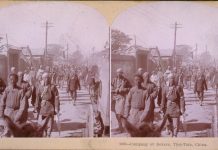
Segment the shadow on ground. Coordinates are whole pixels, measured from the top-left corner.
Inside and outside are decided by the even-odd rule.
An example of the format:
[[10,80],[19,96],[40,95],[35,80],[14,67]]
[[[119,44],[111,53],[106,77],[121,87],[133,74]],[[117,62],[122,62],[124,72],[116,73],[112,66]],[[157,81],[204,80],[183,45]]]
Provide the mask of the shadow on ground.
[[[72,122],[65,123],[61,122],[61,131],[70,131],[75,130],[82,129],[86,128],[86,123]],[[53,128],[54,126],[53,131],[58,131],[57,124],[55,121]]]

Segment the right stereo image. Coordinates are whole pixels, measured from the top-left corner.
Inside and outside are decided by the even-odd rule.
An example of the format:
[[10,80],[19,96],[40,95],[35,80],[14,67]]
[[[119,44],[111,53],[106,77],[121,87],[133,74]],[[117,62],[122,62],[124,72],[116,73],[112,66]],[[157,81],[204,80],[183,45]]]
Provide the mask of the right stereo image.
[[111,137],[217,137],[218,133],[217,121],[218,119],[218,100],[217,96],[218,80],[218,70],[217,66],[218,54],[218,19],[218,10],[217,8],[195,2],[151,2],[149,3],[141,3],[133,7],[128,8],[116,17],[111,27]]

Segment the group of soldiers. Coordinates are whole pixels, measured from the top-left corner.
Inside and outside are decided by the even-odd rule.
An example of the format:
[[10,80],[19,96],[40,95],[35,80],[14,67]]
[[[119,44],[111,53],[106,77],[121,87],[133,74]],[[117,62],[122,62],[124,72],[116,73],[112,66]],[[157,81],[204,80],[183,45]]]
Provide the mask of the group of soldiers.
[[[8,116],[15,124],[20,125],[25,124],[27,121],[29,113],[28,111],[30,103],[29,100],[31,100],[31,104],[34,108],[33,112],[37,114],[38,124],[43,125],[47,119],[48,120],[46,129],[44,132],[44,137],[50,137],[54,121],[54,115],[58,114],[60,110],[59,94],[56,85],[51,83],[51,72],[48,67],[43,71],[42,65],[37,72],[33,67],[28,71],[23,72],[19,71],[17,72],[15,67],[11,68],[8,81],[5,83],[1,78],[1,88],[2,94],[1,92],[0,109],[0,117]],[[9,129],[3,136],[8,137],[12,136]],[[7,87],[6,87],[6,84],[7,83]]]
[[[20,125],[24,124],[29,121],[30,113],[33,113],[38,125],[42,126],[46,124],[46,127],[43,136],[46,137],[50,137],[52,132],[55,119],[59,119],[60,105],[59,93],[58,88],[63,89],[65,84],[67,85],[66,90],[69,94],[72,99],[72,102],[74,106],[76,105],[77,95],[77,90],[81,90],[81,86],[84,86],[89,92],[91,101],[97,118],[99,118],[99,114],[98,107],[99,103],[98,101],[101,94],[101,82],[95,80],[97,74],[92,72],[86,67],[77,67],[72,65],[70,66],[59,65],[59,66],[50,67],[48,66],[40,66],[38,70],[33,67],[28,69],[23,72],[19,71],[14,67],[11,68],[7,81],[4,81],[1,77],[0,80],[0,119],[4,119],[4,116],[8,116],[16,125]],[[8,137],[12,136],[9,129],[5,131],[3,137]],[[33,108],[33,112],[29,112],[30,104]],[[99,132],[99,129],[96,129],[96,132]],[[80,84],[82,81],[82,85]]]
[[[117,75],[112,81],[112,106],[115,106],[112,109],[115,113],[118,124],[118,128],[114,129],[116,135],[125,132],[130,133],[139,131],[145,127],[145,124],[150,126],[154,126],[155,108],[157,107],[162,117],[162,125],[160,126],[165,126],[167,134],[171,134],[172,137],[177,137],[179,129],[180,122],[180,118],[184,119],[186,109],[185,105],[185,101],[184,88],[190,89],[193,88],[193,92],[198,96],[200,106],[204,105],[203,104],[204,96],[204,91],[208,89],[208,80],[206,76],[208,70],[203,68],[198,67],[188,68],[175,68],[171,69],[169,65],[164,72],[160,67],[154,71],[150,73],[148,72],[144,72],[142,68],[138,68],[138,69],[134,76],[133,81],[133,86],[131,83],[125,76],[122,68],[116,69]],[[213,86],[212,87],[217,89],[218,85],[218,72],[216,71],[210,79]],[[123,121],[124,118],[127,121],[129,126],[127,128]]]

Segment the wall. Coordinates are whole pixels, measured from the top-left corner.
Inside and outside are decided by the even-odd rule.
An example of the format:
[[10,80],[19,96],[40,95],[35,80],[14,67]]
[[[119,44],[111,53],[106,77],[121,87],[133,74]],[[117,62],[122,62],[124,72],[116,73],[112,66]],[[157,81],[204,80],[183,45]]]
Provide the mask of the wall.
[[131,81],[132,81],[133,76],[136,72],[136,58],[133,56],[126,55],[112,54],[111,61],[112,61],[111,66],[111,77],[112,79],[116,77],[116,71],[118,68],[122,68],[124,72],[124,76]]
[[3,55],[0,55],[0,76],[5,82],[7,79],[8,70],[7,65],[7,56]]

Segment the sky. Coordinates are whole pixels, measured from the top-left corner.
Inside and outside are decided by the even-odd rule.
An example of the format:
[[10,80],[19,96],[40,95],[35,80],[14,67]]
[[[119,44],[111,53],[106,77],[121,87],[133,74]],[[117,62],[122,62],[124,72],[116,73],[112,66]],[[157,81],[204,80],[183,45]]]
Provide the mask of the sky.
[[174,42],[174,28],[172,28],[176,21],[182,28],[177,28],[177,45],[183,44],[187,44],[195,48],[196,44],[198,45],[198,54],[206,50],[206,46],[207,44],[207,49],[214,57],[218,58],[218,8],[198,3],[199,2],[152,2],[148,4],[141,3],[124,11],[115,19],[113,23],[112,28],[121,30],[127,34],[132,38],[136,35],[137,44],[147,47],[154,47],[158,46],[160,50],[161,49],[172,49]]
[[[48,28],[48,44],[59,44],[66,48],[67,42],[69,45],[69,54],[76,50],[78,44],[82,53],[87,54],[95,47],[95,51],[103,50],[106,41],[108,41],[108,25],[106,19],[96,10],[87,6],[81,4],[64,2],[29,2],[24,4],[16,4],[0,9],[0,36],[4,38],[7,33],[9,45],[10,44],[20,47],[29,45],[30,48],[35,49],[41,49],[45,47],[45,30],[44,25],[47,20],[53,27]],[[6,39],[3,39],[2,43],[5,43]]]

